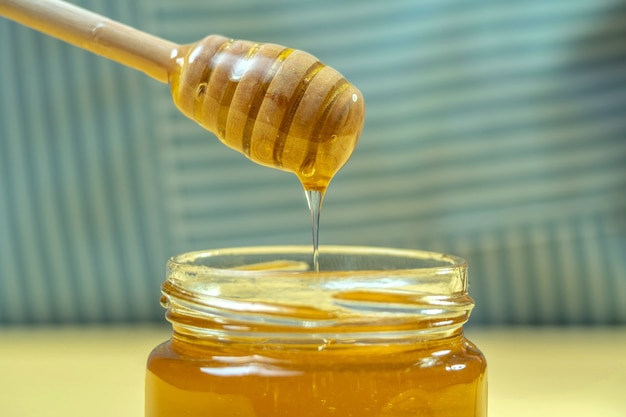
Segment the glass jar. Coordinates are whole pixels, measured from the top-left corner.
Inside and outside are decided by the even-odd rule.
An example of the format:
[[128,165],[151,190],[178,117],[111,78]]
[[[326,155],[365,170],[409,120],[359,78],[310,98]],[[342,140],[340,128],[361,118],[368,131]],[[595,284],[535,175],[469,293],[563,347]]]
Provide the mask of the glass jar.
[[148,360],[146,380],[146,416],[311,417],[402,417],[435,416],[456,417],[487,416],[486,360],[480,351],[464,337],[462,328],[474,304],[468,293],[467,266],[461,258],[430,252],[367,247],[328,246],[320,248],[320,272],[311,271],[312,249],[308,247],[262,247],[225,249],[179,255],[169,261],[167,279],[162,288],[162,301],[173,329],[172,339],[154,348]]

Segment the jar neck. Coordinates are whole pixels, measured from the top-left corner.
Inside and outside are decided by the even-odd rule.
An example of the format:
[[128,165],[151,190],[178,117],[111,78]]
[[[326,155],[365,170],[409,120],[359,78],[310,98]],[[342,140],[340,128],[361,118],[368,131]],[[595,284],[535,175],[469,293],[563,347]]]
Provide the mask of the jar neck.
[[295,337],[290,334],[273,333],[266,337],[261,334],[234,334],[210,335],[174,325],[170,341],[172,349],[180,354],[193,356],[204,355],[209,351],[213,355],[223,351],[227,352],[231,355],[244,356],[254,356],[258,355],[283,357],[285,350],[300,355],[313,355],[311,359],[320,360],[319,355],[323,353],[326,357],[325,361],[331,361],[334,356],[344,357],[348,354],[355,359],[360,356],[375,357],[380,354],[402,357],[405,352],[436,352],[443,349],[452,350],[462,349],[466,342],[462,327],[453,331],[426,334],[404,334],[393,337],[380,337],[380,334],[373,334],[366,338],[335,338],[333,334],[324,334],[312,333],[304,337]]
[[[198,266],[197,254],[188,254],[185,263],[178,260],[169,264],[168,279],[162,286],[163,297],[162,302],[167,311],[166,317],[172,324],[175,336],[182,340],[263,343],[319,346],[323,343],[361,345],[407,343],[451,338],[460,335],[473,307],[473,301],[467,293],[466,265],[457,258],[425,252],[343,247],[334,247],[321,252],[320,256],[348,269],[317,272],[296,270],[252,270],[232,267],[229,259],[223,260],[223,253],[215,254],[211,262],[229,267],[221,268]],[[250,257],[255,261],[267,259],[274,261],[279,256],[294,262],[310,254],[310,248],[298,248],[297,254],[282,248],[264,248],[261,257]],[[254,249],[236,249],[237,258],[232,264],[251,264],[247,253]],[[383,265],[379,270],[372,270],[372,265]],[[284,251],[278,255],[274,254],[280,249]]]
[[243,329],[234,330],[208,330],[205,326],[201,327],[182,324],[172,321],[173,336],[175,340],[198,345],[204,345],[216,343],[223,344],[235,344],[239,346],[249,346],[263,344],[264,348],[274,345],[282,348],[289,346],[296,348],[308,348],[313,347],[318,350],[330,348],[340,348],[347,345],[354,346],[404,345],[408,344],[413,345],[417,343],[430,343],[463,337],[463,330],[462,326],[451,327],[444,330],[393,330],[378,332],[368,332],[362,331],[358,333],[334,332],[330,329],[321,331],[301,332],[289,332],[287,328],[280,331],[267,332],[255,330],[247,332]]
[[264,306],[246,302],[241,306],[229,299],[230,309],[222,304],[224,300],[215,299],[210,307],[205,304],[199,305],[179,294],[175,296],[170,288],[168,293],[166,318],[172,325],[174,332],[178,337],[190,340],[211,340],[247,342],[251,343],[279,341],[283,344],[303,345],[308,343],[319,345],[321,341],[331,341],[338,344],[414,343],[418,341],[445,339],[461,334],[463,325],[467,322],[473,305],[472,299],[466,294],[449,297],[422,295],[412,295],[412,306],[387,304],[382,312],[371,306],[369,311],[352,304],[350,310],[343,309],[341,314],[332,314],[307,307],[297,307],[281,308],[274,304],[271,311],[260,313]]

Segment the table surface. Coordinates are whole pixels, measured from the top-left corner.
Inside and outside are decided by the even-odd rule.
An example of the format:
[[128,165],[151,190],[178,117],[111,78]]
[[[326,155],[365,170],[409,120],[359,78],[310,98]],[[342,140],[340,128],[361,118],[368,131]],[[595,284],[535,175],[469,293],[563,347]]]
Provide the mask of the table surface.
[[[151,349],[170,335],[168,327],[134,327],[24,328],[0,328],[0,416],[41,417],[46,416],[135,417],[143,415],[143,384],[145,361]],[[572,417],[581,416],[626,417],[626,327],[609,328],[511,328],[469,329],[466,334],[487,356],[489,367],[489,416],[524,417],[563,416]]]

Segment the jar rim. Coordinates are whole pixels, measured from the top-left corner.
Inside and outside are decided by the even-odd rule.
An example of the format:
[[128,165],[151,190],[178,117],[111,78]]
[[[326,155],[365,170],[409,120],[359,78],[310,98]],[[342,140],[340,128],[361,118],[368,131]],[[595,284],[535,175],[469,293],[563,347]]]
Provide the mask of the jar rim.
[[418,262],[431,262],[422,266],[406,267],[339,269],[323,269],[316,271],[301,264],[287,264],[276,267],[259,265],[259,269],[247,265],[219,266],[198,262],[205,260],[212,260],[219,256],[248,257],[252,255],[257,255],[261,256],[282,254],[287,255],[312,255],[312,247],[303,245],[280,245],[278,246],[259,246],[237,247],[193,251],[176,255],[167,260],[168,271],[189,272],[209,272],[213,275],[234,274],[242,278],[258,275],[277,274],[315,275],[321,277],[328,275],[335,276],[343,272],[352,273],[384,274],[391,270],[397,271],[416,272],[423,274],[444,274],[450,270],[463,270],[467,268],[467,263],[463,258],[449,254],[431,251],[372,246],[330,245],[320,245],[319,250],[321,261],[329,254],[342,254],[352,256],[390,256]]

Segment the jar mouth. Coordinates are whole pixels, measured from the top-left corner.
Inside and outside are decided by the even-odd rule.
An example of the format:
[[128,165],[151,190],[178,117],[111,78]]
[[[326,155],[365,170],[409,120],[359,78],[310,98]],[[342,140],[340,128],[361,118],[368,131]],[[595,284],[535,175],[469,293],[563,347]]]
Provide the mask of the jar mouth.
[[437,331],[456,329],[466,321],[473,306],[473,300],[468,296],[467,265],[463,259],[452,255],[416,250],[352,246],[321,246],[319,251],[320,271],[316,273],[311,266],[312,250],[311,246],[265,246],[209,250],[186,253],[172,257],[168,263],[167,280],[163,285],[164,306],[168,308],[168,319],[173,322],[190,324],[202,320],[205,327],[208,322],[222,329],[243,329],[247,331],[283,331],[287,328],[297,333],[302,328],[329,331],[341,327],[342,334],[393,331],[404,328],[408,331]]
[[[454,255],[418,250],[388,248],[384,247],[324,245],[319,247],[320,257],[320,272],[313,271],[311,263],[312,246],[273,246],[241,247],[190,252],[174,256],[168,262],[168,270],[209,270],[219,273],[219,271],[244,271],[243,275],[280,271],[318,275],[343,271],[351,271],[370,272],[396,270],[415,270],[421,273],[436,272],[440,273],[447,268],[467,268],[465,260]],[[286,260],[284,264],[279,263]]]

